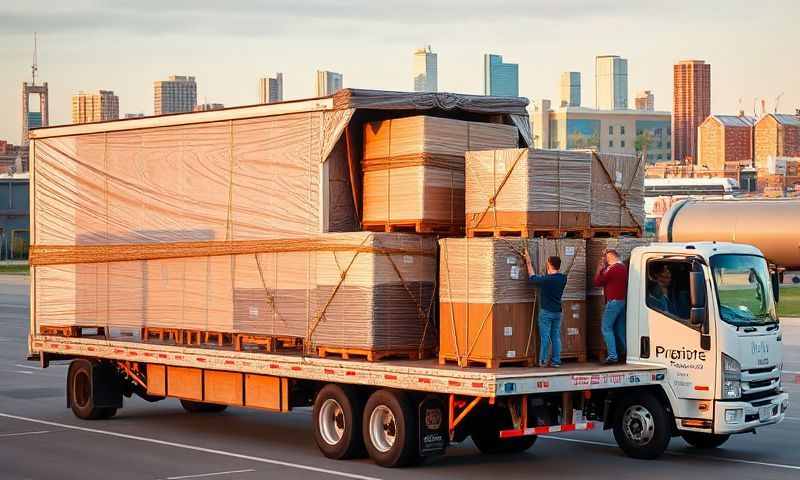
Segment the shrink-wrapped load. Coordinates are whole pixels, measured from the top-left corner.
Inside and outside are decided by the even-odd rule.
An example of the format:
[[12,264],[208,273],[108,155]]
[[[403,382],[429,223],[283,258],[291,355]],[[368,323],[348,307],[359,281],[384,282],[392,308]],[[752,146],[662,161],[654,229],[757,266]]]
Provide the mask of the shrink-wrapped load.
[[548,231],[565,229],[572,230],[581,230],[588,227],[591,208],[591,196],[592,156],[590,152],[525,149],[506,149],[490,151],[470,152],[466,153],[466,221],[468,234],[481,231],[518,231],[523,236],[534,236],[537,230]]
[[517,146],[519,134],[515,126],[466,121],[426,116],[415,116],[368,123],[364,126],[364,152],[361,164],[364,176],[364,225],[370,228],[392,225],[413,227],[418,231],[458,231],[463,229],[464,195],[464,153],[468,150],[479,150]]
[[572,302],[579,305],[578,314],[573,317],[571,303],[562,325],[562,337],[565,356],[580,356],[586,349],[580,345],[584,337],[581,322],[586,319],[580,312],[585,293],[585,249],[583,240],[525,239],[505,237],[493,238],[440,239],[439,295],[440,305],[440,363],[455,361],[462,367],[477,363],[492,368],[506,363],[529,364],[536,358],[536,332],[532,330],[537,289],[528,281],[526,268],[521,253],[527,249],[538,271],[544,273],[547,256],[557,255],[562,258],[562,272],[568,276],[563,299],[565,303]]
[[594,229],[607,227],[628,229],[632,228],[642,230],[644,223],[644,162],[640,156],[622,154],[600,153],[592,152],[591,225]]

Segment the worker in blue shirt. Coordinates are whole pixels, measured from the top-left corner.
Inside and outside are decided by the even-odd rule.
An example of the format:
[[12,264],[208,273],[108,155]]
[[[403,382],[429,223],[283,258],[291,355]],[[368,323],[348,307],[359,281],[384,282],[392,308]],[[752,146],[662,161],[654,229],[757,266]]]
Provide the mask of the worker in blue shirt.
[[546,275],[536,275],[532,266],[530,257],[526,250],[523,255],[525,261],[530,281],[539,287],[539,308],[538,323],[540,338],[539,366],[544,367],[548,365],[549,348],[552,344],[552,355],[549,366],[560,367],[562,306],[562,297],[567,281],[566,275],[560,273],[561,259],[557,256],[551,256],[547,258]]

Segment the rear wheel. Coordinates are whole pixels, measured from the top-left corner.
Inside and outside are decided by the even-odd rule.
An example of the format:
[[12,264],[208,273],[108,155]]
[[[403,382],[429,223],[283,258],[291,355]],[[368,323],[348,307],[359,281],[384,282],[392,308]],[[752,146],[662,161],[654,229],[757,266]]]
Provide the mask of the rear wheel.
[[218,413],[224,411],[227,407],[227,405],[220,404],[216,404],[192,401],[183,399],[180,399],[180,404],[187,412],[192,413]]
[[321,389],[315,398],[313,410],[314,437],[318,447],[326,457],[334,459],[346,459],[364,456],[364,446],[361,434],[362,410],[362,403],[358,394],[352,387],[333,384],[328,384]]
[[[67,378],[67,386],[68,404],[76,417],[86,420],[98,420],[112,418],[117,412],[118,407],[96,404],[115,397],[114,392],[116,379],[111,375],[96,375],[94,368],[104,368],[83,358],[73,361],[70,365]],[[106,382],[98,382],[98,377]],[[121,396],[120,401],[111,403],[121,403]]]
[[415,411],[411,407],[408,397],[402,392],[390,390],[378,390],[371,395],[366,404],[362,423],[363,439],[370,457],[379,465],[386,467],[400,467],[409,465],[419,460],[417,441],[417,425]]
[[649,393],[642,392],[623,399],[617,411],[617,416],[614,426],[614,436],[619,446],[628,456],[639,459],[654,459],[660,456],[665,450],[671,437],[671,432],[669,415],[659,400]]
[[713,449],[718,447],[725,443],[730,437],[730,435],[722,435],[688,431],[681,432],[681,437],[689,444],[700,449]]

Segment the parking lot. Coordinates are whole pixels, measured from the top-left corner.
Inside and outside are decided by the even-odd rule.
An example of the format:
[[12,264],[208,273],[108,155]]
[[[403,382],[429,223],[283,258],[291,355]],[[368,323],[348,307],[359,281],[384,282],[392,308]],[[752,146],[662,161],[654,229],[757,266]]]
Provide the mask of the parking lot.
[[25,360],[29,310],[28,277],[24,275],[0,275],[0,479],[163,479],[218,478],[228,480],[274,478],[445,478],[555,478],[664,478],[728,479],[733,478],[798,478],[800,474],[800,384],[800,319],[782,319],[785,365],[784,385],[794,401],[783,424],[733,438],[717,451],[703,452],[690,448],[680,438],[674,439],[666,455],[657,461],[632,460],[623,455],[607,430],[541,437],[527,453],[510,456],[480,456],[469,441],[451,447],[446,455],[409,470],[385,470],[366,460],[339,462],[326,459],[318,451],[312,437],[309,410],[299,409],[286,415],[232,408],[220,414],[188,415],[174,399],[151,404],[137,398],[126,399],[125,407],[112,420],[89,422],[76,419],[66,407],[64,391],[66,364],[55,364],[44,370]]

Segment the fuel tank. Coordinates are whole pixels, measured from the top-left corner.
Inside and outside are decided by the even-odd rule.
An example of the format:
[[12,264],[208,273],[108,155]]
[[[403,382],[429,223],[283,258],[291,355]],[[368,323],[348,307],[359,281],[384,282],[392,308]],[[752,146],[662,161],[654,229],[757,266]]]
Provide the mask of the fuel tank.
[[751,244],[760,249],[768,261],[778,266],[790,269],[800,268],[800,200],[792,199],[777,199],[773,200],[761,199],[706,200],[686,199],[673,204],[661,220],[658,233],[658,240],[662,242],[721,241]]

